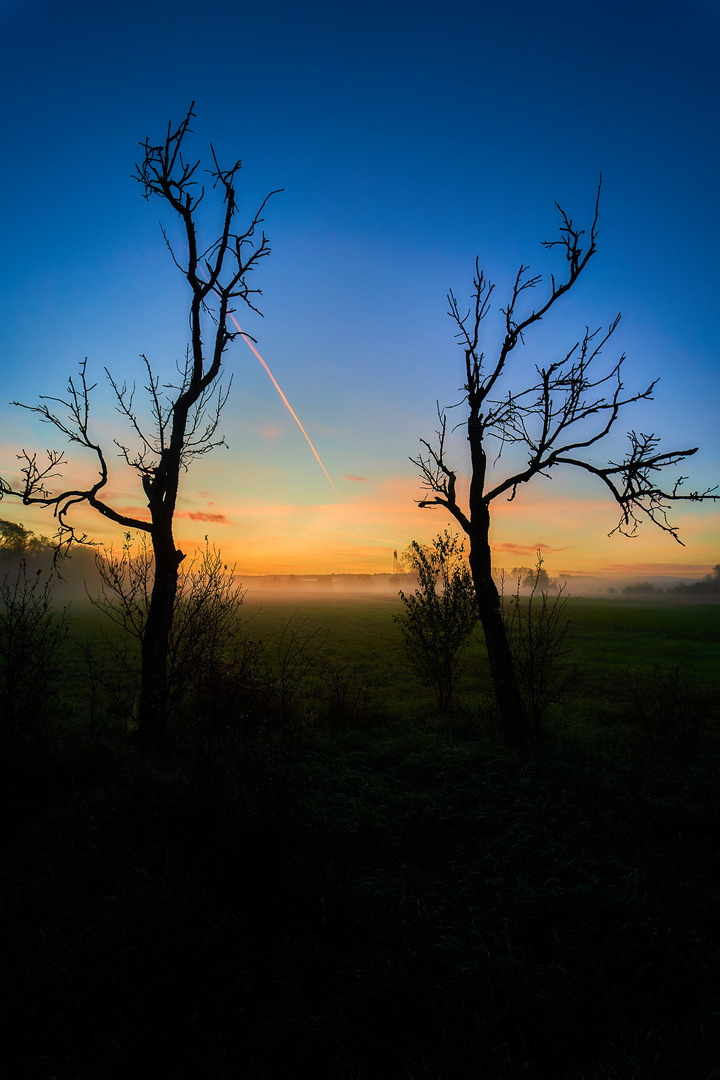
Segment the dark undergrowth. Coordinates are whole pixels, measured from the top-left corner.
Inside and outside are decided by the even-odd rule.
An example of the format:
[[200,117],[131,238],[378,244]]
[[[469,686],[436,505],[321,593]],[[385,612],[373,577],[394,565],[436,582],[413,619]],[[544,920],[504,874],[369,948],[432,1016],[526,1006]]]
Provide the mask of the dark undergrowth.
[[563,713],[531,757],[506,751],[482,715],[413,726],[394,721],[337,731],[317,730],[296,750],[293,774],[276,793],[260,765],[252,783],[227,769],[210,777],[193,765],[180,741],[164,762],[145,762],[122,732],[85,741],[78,735],[8,777],[2,857],[2,1075],[19,1080],[114,1080],[134,1075],[211,1080],[242,1078],[586,1078],[710,1080],[720,1069],[720,863],[716,739],[709,729],[692,749],[626,727],[601,730]]

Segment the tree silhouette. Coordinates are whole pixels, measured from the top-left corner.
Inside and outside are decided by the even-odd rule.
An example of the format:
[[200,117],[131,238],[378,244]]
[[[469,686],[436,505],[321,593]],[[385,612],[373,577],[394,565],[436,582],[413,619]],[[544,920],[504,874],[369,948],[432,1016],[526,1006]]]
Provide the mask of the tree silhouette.
[[697,593],[702,594],[716,594],[720,593],[720,564],[714,566],[712,572],[698,581],[689,584],[681,583],[676,586],[672,591],[678,593],[693,594]]
[[413,540],[408,551],[410,570],[416,574],[418,586],[413,595],[398,591],[405,609],[394,617],[401,630],[405,654],[422,679],[433,687],[439,709],[444,712],[453,707],[456,663],[460,654],[467,645],[478,620],[471,577],[463,556],[463,543],[457,535],[451,535],[446,531],[435,538],[431,545],[424,546]]
[[[698,447],[661,452],[657,436],[629,431],[629,447],[623,459],[598,466],[591,458],[592,450],[609,434],[627,405],[652,398],[656,380],[644,390],[627,394],[622,379],[624,355],[611,366],[598,370],[601,353],[619,325],[619,314],[606,330],[586,328],[583,335],[561,358],[536,367],[532,384],[518,391],[504,382],[512,373],[510,362],[517,345],[524,345],[526,332],[539,323],[574,285],[596,251],[601,181],[589,236],[583,241],[584,234],[560,206],[559,239],[543,242],[545,249],[559,248],[567,263],[562,278],[550,277],[550,288],[538,306],[519,312],[529,293],[542,283],[541,275],[530,276],[528,266],[520,266],[506,307],[499,310],[504,318],[504,334],[496,360],[488,362],[480,348],[481,325],[489,312],[493,289],[476,262],[472,305],[463,317],[452,290],[447,297],[465,359],[464,402],[466,406],[471,478],[467,509],[458,503],[456,471],[450,467],[446,454],[447,414],[438,406],[439,426],[434,444],[421,440],[427,453],[412,459],[429,494],[419,501],[419,507],[444,507],[460,524],[470,539],[469,560],[499,708],[506,734],[513,741],[523,741],[529,732],[529,720],[520,695],[501,612],[500,598],[491,573],[490,523],[492,502],[502,496],[512,502],[519,487],[563,464],[582,470],[601,482],[620,508],[620,520],[612,531],[634,536],[642,520],[648,520],[680,542],[676,527],[669,522],[668,511],[674,502],[716,499],[715,488],[699,493],[681,491],[685,476],[665,484],[660,473],[696,453]],[[526,460],[499,479],[488,468],[488,455],[497,461],[506,447],[519,446]]]
[[26,528],[21,524],[4,519],[0,519],[0,560],[23,558],[31,558],[41,555],[52,555],[54,548],[52,541],[44,535],[37,535],[31,530]]
[[22,405],[58,430],[69,442],[93,453],[99,475],[87,489],[53,491],[49,484],[58,477],[66,455],[50,450],[42,463],[36,453],[22,452],[19,486],[0,479],[0,496],[17,496],[25,503],[52,507],[59,524],[58,544],[88,540],[76,532],[69,515],[75,506],[84,503],[126,530],[142,530],[150,535],[154,564],[154,580],[142,642],[142,667],[139,712],[140,733],[144,745],[159,746],[164,734],[166,714],[166,668],[169,636],[178,581],[178,568],[185,555],[176,548],[172,529],[180,478],[193,459],[223,442],[216,432],[228,391],[219,385],[225,349],[237,334],[227,328],[237,299],[257,313],[253,298],[261,290],[249,288],[248,275],[271,250],[260,226],[268,195],[244,231],[234,232],[237,175],[242,162],[221,169],[211,145],[212,167],[206,171],[222,199],[220,234],[206,247],[200,245],[196,213],[206,194],[196,175],[200,162],[186,163],[182,148],[194,111],[194,102],[176,130],[170,122],[164,140],[155,146],[147,138],[142,144],[144,157],[135,170],[145,198],[160,197],[177,215],[188,251],[182,257],[173,249],[164,228],[162,233],[174,263],[190,286],[189,318],[190,340],[184,361],[178,364],[179,380],[176,386],[162,386],[148,359],[143,355],[151,420],[147,427],[139,419],[134,400],[135,388],[117,380],[105,369],[116,399],[117,409],[129,424],[132,445],[115,442],[123,460],[138,475],[147,501],[150,521],[134,517],[113,508],[103,495],[109,478],[106,452],[91,430],[90,398],[95,386],[87,380],[87,361],[82,361],[78,378],[69,380],[65,398],[41,396],[39,406]]
[[539,551],[538,556],[540,560],[540,566],[535,569],[526,566],[516,567],[512,568],[509,575],[510,582],[517,582],[518,586],[530,590],[538,591],[549,590],[551,583],[550,578],[547,572],[542,565],[542,561]]

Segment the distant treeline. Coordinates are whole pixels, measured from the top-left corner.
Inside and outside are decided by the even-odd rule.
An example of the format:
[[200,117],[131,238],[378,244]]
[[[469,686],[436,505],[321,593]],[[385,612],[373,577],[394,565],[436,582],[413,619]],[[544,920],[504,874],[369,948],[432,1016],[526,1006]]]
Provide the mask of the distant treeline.
[[247,587],[277,591],[371,592],[391,590],[395,592],[400,588],[406,588],[416,582],[416,575],[412,573],[341,573],[333,574],[300,575],[296,574],[239,576]]
[[0,580],[16,573],[21,563],[25,563],[27,570],[34,572],[41,571],[50,573],[55,565],[60,577],[59,583],[61,591],[64,585],[84,592],[84,581],[93,585],[97,576],[95,564],[95,546],[73,545],[72,554],[56,558],[56,545],[52,539],[44,535],[38,535],[21,524],[0,518]]
[[639,582],[626,586],[621,590],[622,594],[634,596],[665,595],[674,595],[679,597],[696,598],[720,598],[720,564],[714,567],[712,572],[700,580],[688,584],[680,583],[667,589],[660,588],[648,582]]

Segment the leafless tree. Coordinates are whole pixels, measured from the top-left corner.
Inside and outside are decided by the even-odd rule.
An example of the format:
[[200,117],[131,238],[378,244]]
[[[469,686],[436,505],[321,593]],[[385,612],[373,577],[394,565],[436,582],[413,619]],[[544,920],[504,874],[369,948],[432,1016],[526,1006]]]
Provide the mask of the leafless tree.
[[[655,380],[644,390],[628,393],[621,378],[625,356],[603,368],[599,357],[619,325],[619,314],[606,330],[586,328],[581,338],[560,358],[536,367],[530,386],[517,390],[511,385],[513,351],[525,342],[525,334],[545,317],[576,282],[597,250],[600,183],[589,235],[577,227],[560,206],[559,238],[544,242],[545,249],[559,248],[566,261],[562,277],[550,276],[550,286],[538,306],[523,310],[530,293],[543,282],[523,265],[518,270],[507,306],[503,309],[504,333],[496,359],[488,361],[480,348],[481,326],[489,311],[493,289],[476,262],[473,302],[464,316],[452,291],[448,294],[449,308],[465,358],[464,398],[466,406],[471,478],[467,508],[458,499],[457,474],[447,460],[447,414],[438,407],[439,425],[434,444],[421,440],[425,450],[414,460],[428,494],[418,502],[421,507],[445,507],[470,537],[469,560],[500,713],[508,738],[523,742],[531,727],[519,690],[501,611],[499,595],[491,573],[490,523],[492,502],[502,496],[512,502],[519,487],[563,464],[580,469],[603,483],[621,511],[615,531],[633,536],[643,520],[649,521],[682,543],[667,514],[674,502],[718,499],[713,490],[685,492],[683,475],[666,484],[660,473],[696,453],[698,447],[661,452],[657,436],[629,431],[629,447],[623,459],[598,466],[590,457],[599,443],[608,436],[627,405],[653,398]],[[499,479],[493,466],[506,447],[518,446],[526,459]]]
[[148,359],[143,356],[151,421],[147,426],[139,418],[135,402],[135,386],[120,382],[105,369],[117,401],[117,410],[130,425],[130,444],[115,442],[121,458],[139,477],[149,510],[149,521],[115,510],[104,496],[109,477],[107,451],[91,430],[91,385],[84,360],[77,378],[70,377],[65,398],[41,396],[39,405],[23,405],[61,433],[71,443],[91,452],[97,465],[97,479],[88,488],[55,490],[66,458],[64,452],[50,451],[42,462],[36,453],[22,452],[19,485],[0,480],[0,496],[17,496],[25,503],[52,507],[59,524],[59,543],[88,540],[76,531],[70,516],[74,507],[84,503],[124,529],[148,532],[154,557],[154,581],[143,636],[139,720],[142,742],[152,747],[162,743],[166,716],[166,671],[169,637],[178,583],[178,568],[185,555],[175,547],[173,524],[180,479],[193,458],[222,443],[216,431],[229,388],[220,385],[225,349],[237,334],[227,326],[237,299],[257,313],[254,299],[261,291],[250,287],[250,274],[271,249],[260,223],[269,194],[244,231],[235,231],[236,184],[241,162],[222,169],[211,145],[212,166],[206,172],[222,199],[220,234],[205,248],[199,241],[197,211],[207,192],[198,178],[199,161],[187,163],[182,149],[194,112],[194,103],[177,129],[170,123],[164,140],[155,146],[146,138],[136,176],[147,199],[158,196],[176,213],[187,250],[183,256],[172,246],[164,228],[162,232],[174,263],[188,282],[190,341],[184,361],[178,365],[178,385],[162,386]]

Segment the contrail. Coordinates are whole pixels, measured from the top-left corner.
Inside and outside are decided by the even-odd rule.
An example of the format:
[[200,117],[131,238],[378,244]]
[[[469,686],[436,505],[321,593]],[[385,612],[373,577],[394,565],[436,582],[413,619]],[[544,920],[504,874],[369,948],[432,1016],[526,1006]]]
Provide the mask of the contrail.
[[[242,330],[233,314],[229,313],[230,318],[236,327],[240,335],[252,351],[266,371],[286,407],[289,411],[299,427],[311,450],[341,504],[349,510],[348,504],[344,501],[301,422],[265,361],[249,337]],[[351,513],[351,518],[360,537],[366,540],[373,540],[381,543],[395,546],[395,542],[382,538],[370,537],[363,533]]]
[[251,340],[241,329],[234,316],[230,314],[231,318],[242,338],[253,352],[266,371],[285,405],[297,423],[313,454],[341,503],[345,504],[339,492],[319,456],[314,446],[302,424],[276,380],[268,366]]

